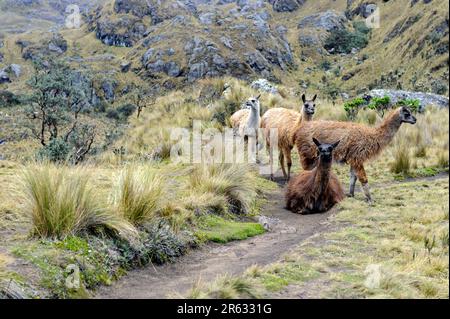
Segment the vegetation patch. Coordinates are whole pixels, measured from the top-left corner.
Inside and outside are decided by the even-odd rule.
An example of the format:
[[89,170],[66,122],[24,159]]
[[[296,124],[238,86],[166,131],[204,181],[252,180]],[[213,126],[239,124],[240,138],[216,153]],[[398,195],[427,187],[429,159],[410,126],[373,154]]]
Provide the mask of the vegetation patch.
[[195,233],[196,237],[201,241],[210,241],[218,243],[225,243],[236,240],[243,240],[258,235],[262,234],[266,231],[259,223],[243,222],[227,220],[219,216],[209,215],[200,218],[198,221],[198,229]]

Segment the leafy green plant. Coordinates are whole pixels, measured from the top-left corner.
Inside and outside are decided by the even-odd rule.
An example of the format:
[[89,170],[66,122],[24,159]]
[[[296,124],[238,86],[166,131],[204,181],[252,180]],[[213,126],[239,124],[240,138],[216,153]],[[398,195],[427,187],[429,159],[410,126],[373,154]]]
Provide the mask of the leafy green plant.
[[356,117],[360,109],[366,102],[363,98],[359,97],[344,103],[344,109],[349,119],[354,120]]
[[375,97],[373,98],[368,106],[368,108],[376,111],[380,117],[384,117],[385,112],[390,108],[390,103],[391,101],[389,96],[385,96],[383,97]]
[[401,106],[405,106],[409,108],[412,112],[416,113],[420,111],[421,105],[420,100],[416,99],[404,99],[398,101],[397,104]]
[[368,35],[357,30],[356,29],[354,33],[346,29],[336,29],[331,31],[325,41],[324,45],[325,49],[334,54],[339,54],[343,53],[347,54],[351,52],[353,48],[364,48],[368,43]]

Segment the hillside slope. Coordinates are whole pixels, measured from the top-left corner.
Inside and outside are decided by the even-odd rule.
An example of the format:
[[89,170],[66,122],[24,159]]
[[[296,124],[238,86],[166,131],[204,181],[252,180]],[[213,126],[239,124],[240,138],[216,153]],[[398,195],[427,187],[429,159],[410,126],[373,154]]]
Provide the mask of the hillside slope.
[[[3,0],[0,4],[4,16],[12,14],[27,17],[38,2],[45,3],[37,16],[42,21],[53,26],[66,41],[67,48],[57,53],[72,62],[90,68],[118,81],[114,88],[119,95],[124,82],[143,80],[156,91],[189,85],[201,78],[228,75],[246,79],[262,77],[294,87],[298,90],[319,90],[327,97],[337,98],[342,92],[352,95],[374,88],[388,88],[424,91],[448,95],[448,1],[421,1],[379,0],[370,2],[338,0],[334,1],[262,0],[186,0],[180,1],[104,0],[102,6],[90,12],[79,29],[56,28],[65,4],[55,7],[52,1],[30,1]],[[26,33],[13,34],[15,21],[7,20],[3,27],[0,39],[4,47],[0,49],[0,71],[12,63],[26,66],[23,43],[35,49],[44,47],[42,54],[47,57],[50,43],[51,33],[30,25]],[[381,17],[379,28],[367,29],[363,21],[376,4]],[[1,89],[18,90],[21,86],[13,83],[19,81],[10,76],[11,83],[0,84]],[[348,51],[339,51],[339,42],[342,35],[351,37],[344,40]],[[60,17],[56,19],[47,18],[49,10]],[[354,34],[359,37],[352,48]],[[6,6],[9,1],[17,5]]]

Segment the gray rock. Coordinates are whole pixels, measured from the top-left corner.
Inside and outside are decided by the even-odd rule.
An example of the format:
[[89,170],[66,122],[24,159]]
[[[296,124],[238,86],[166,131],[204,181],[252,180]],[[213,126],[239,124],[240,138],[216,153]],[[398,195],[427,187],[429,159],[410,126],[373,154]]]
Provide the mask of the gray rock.
[[0,63],[3,62],[4,56],[1,52],[0,55]]
[[299,36],[299,44],[304,47],[308,47],[317,46],[320,42],[319,38],[315,35],[311,35],[301,34]]
[[206,25],[210,25],[213,24],[216,16],[215,13],[211,12],[207,12],[199,16],[199,20],[202,24]]
[[121,70],[121,72],[125,73],[129,71],[131,67],[132,63],[128,61],[123,61],[120,66]]
[[3,48],[4,46],[4,41],[2,40],[0,40],[0,48]]
[[278,12],[291,12],[296,10],[302,5],[305,3],[305,0],[276,0],[274,1],[273,2],[273,9]]
[[231,50],[233,49],[233,47],[232,40],[229,38],[224,36],[220,38],[220,39],[224,46]]
[[395,103],[400,100],[405,99],[416,99],[420,101],[422,110],[427,106],[432,105],[436,106],[440,108],[449,108],[449,98],[441,95],[429,93],[417,92],[398,90],[378,89],[374,89],[369,92],[369,96],[374,97],[380,97],[389,96],[391,100],[391,103]]
[[278,94],[278,89],[267,80],[265,79],[259,79],[251,83],[251,88],[255,89],[256,90],[273,94]]
[[326,31],[331,31],[335,29],[340,29],[345,28],[345,22],[347,21],[346,16],[342,14],[333,10],[329,10],[327,11],[313,14],[306,17],[301,20],[298,25],[298,29],[305,28],[313,28],[320,29]]
[[10,73],[13,73],[16,78],[20,77],[21,73],[22,73],[22,69],[20,65],[16,64],[11,64],[8,69]]
[[9,76],[5,69],[1,70],[0,71],[0,84],[6,83],[10,83],[11,81]]
[[115,99],[115,90],[117,86],[117,84],[115,81],[109,80],[104,80],[101,87],[104,93],[105,99],[109,101],[114,101]]

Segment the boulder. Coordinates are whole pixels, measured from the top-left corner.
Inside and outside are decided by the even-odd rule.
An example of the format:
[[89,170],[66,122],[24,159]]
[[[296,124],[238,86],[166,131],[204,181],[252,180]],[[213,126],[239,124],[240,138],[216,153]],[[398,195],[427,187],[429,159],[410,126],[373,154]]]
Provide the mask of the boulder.
[[5,69],[1,70],[0,71],[0,84],[6,83],[10,83],[11,81],[9,75],[6,71]]
[[395,103],[400,100],[407,99],[416,99],[420,101],[421,107],[422,109],[429,105],[433,105],[440,108],[449,108],[449,98],[441,95],[429,93],[417,92],[398,90],[379,89],[375,89],[370,91],[368,95],[373,98],[374,97],[380,97],[389,96],[391,100],[391,103]]
[[128,61],[123,61],[120,66],[121,70],[121,72],[125,73],[129,71],[131,67],[132,63]]
[[251,83],[251,88],[255,89],[256,90],[273,94],[278,94],[278,89],[273,85],[266,79],[259,79]]
[[345,24],[347,20],[344,14],[338,12],[333,10],[328,10],[328,11],[316,13],[305,17],[301,19],[298,25],[298,29],[307,28],[313,28],[323,30],[328,32],[337,29],[341,29],[345,28]]
[[21,73],[22,73],[22,69],[20,65],[16,64],[11,64],[8,69],[9,72],[13,74],[16,78],[20,77]]
[[291,12],[296,10],[302,5],[305,3],[305,0],[274,0],[272,6],[273,4],[273,9],[278,12]]

